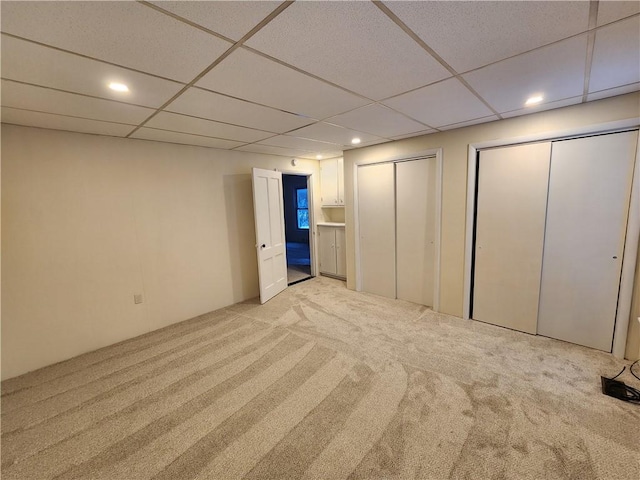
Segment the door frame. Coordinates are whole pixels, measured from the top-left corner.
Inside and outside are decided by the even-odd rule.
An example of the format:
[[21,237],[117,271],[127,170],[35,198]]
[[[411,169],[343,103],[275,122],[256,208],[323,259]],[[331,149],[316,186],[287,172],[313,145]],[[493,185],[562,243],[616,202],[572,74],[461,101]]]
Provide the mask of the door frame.
[[355,274],[356,291],[362,291],[360,238],[358,192],[358,168],[376,164],[393,163],[398,163],[407,161],[418,160],[427,157],[435,157],[436,161],[436,217],[434,277],[434,289],[432,310],[438,313],[440,302],[440,282],[441,248],[442,210],[442,169],[443,148],[438,148],[418,151],[413,153],[387,157],[374,161],[363,160],[354,162],[353,167],[353,184],[355,251]]
[[[547,141],[554,141],[603,134],[611,134],[640,128],[640,117],[569,129],[487,141],[468,144],[467,194],[465,240],[463,302],[463,318],[469,320],[472,290],[471,285],[473,250],[473,234],[475,218],[476,194],[476,179],[478,152],[484,149]],[[616,358],[624,358],[625,353],[634,282],[636,262],[640,237],[640,136],[639,138],[636,154],[626,235],[617,310],[615,322],[612,353]]]
[[[314,204],[313,185],[313,178],[314,173],[312,171],[286,170],[276,169],[284,175],[291,175],[307,177],[307,196],[309,207],[309,222],[310,226],[309,233],[310,261],[311,272],[310,273],[313,278],[317,275],[318,268],[316,256],[316,230]],[[286,233],[285,235],[285,245],[286,243]]]

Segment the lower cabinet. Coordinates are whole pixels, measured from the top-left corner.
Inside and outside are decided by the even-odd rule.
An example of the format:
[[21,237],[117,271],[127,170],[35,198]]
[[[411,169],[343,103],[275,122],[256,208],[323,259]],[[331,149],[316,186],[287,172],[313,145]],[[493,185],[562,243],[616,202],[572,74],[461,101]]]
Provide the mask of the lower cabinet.
[[343,226],[328,226],[318,225],[319,243],[320,274],[342,278],[346,278],[346,247],[345,230]]

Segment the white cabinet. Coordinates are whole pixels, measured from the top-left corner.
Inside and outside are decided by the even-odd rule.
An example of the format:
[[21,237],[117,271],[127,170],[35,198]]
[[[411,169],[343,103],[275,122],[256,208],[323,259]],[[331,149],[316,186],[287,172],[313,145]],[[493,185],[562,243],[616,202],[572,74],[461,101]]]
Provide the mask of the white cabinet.
[[346,278],[346,243],[344,226],[318,225],[319,245],[320,273],[331,276]]
[[331,207],[344,206],[344,185],[343,162],[343,157],[324,160],[320,162],[321,198],[323,207]]

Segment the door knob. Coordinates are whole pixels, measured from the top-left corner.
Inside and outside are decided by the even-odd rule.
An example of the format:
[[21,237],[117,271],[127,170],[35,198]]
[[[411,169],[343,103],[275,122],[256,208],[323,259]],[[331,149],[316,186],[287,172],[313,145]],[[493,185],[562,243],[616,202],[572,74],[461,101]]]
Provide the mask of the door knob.
[[263,244],[259,247],[262,249],[266,248],[266,244]]

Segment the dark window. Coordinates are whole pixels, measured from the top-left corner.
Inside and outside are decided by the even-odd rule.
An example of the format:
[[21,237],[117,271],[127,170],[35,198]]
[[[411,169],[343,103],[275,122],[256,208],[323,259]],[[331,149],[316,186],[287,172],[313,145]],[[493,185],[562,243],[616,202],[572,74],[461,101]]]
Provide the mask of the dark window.
[[297,220],[297,225],[298,229],[309,229],[309,218],[308,205],[307,188],[300,188],[296,190],[296,198]]

